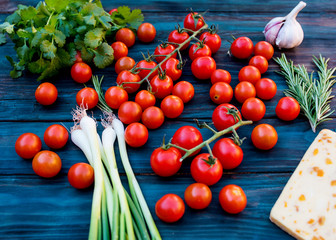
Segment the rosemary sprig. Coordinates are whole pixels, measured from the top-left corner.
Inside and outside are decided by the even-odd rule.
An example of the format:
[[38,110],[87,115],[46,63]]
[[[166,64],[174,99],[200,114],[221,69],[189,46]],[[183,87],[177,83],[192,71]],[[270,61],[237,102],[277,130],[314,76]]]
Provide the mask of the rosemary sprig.
[[335,76],[333,76],[336,68],[332,68],[328,69],[328,63],[329,59],[326,59],[320,55],[319,58],[313,56],[313,61],[318,69],[318,79],[314,78],[314,73],[312,72],[309,74],[306,67],[303,65],[294,66],[293,61],[287,59],[284,53],[280,58],[273,59],[279,64],[281,69],[278,73],[284,76],[289,89],[284,91],[285,95],[295,98],[299,102],[302,112],[308,119],[313,132],[315,132],[318,125],[323,122],[332,119],[328,117],[335,111],[330,108],[330,102],[333,97],[332,92],[332,87],[335,83]]

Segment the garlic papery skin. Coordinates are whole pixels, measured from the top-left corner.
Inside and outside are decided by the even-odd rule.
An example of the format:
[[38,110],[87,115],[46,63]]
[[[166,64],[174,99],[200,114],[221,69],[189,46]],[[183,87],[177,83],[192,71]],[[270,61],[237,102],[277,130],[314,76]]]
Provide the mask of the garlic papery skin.
[[296,19],[297,14],[306,6],[306,2],[300,1],[298,5],[285,17],[278,17],[274,18],[269,22],[267,23],[263,32],[267,41],[273,45],[277,46],[279,49],[284,48],[288,49],[296,47],[300,45],[303,41],[304,35],[302,28],[300,24]]

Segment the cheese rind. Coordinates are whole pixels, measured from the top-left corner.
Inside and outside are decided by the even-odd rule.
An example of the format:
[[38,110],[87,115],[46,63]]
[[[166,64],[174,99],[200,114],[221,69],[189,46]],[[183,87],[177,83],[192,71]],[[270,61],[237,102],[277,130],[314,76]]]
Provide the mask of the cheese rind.
[[320,132],[306,152],[301,161],[287,183],[271,211],[270,216],[270,220],[295,238],[301,240],[336,240],[336,133],[325,129]]

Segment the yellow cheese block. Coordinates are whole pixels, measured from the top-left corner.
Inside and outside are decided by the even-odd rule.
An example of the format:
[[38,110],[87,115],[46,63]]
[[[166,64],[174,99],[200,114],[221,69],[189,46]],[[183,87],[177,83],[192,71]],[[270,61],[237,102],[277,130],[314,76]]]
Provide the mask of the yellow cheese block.
[[320,132],[306,152],[301,161],[292,175],[272,209],[270,215],[270,220],[291,235],[297,239],[304,240],[336,240],[336,133],[325,129]]

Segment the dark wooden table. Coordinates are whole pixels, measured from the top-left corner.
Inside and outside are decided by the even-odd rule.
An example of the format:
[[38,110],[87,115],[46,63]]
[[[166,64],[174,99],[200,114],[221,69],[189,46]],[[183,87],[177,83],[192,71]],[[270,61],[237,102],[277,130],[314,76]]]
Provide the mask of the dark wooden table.
[[[193,124],[193,117],[210,122],[212,112],[215,108],[208,95],[211,83],[197,80],[193,77],[190,70],[190,60],[186,65],[181,79],[189,81],[194,85],[196,92],[195,98],[185,106],[185,111],[178,119],[166,121],[160,129],[151,131],[148,143],[140,149],[129,149],[129,155],[132,165],[163,239],[292,239],[268,220],[270,210],[297,164],[316,135],[311,131],[308,121],[302,116],[292,122],[284,122],[275,117],[275,107],[286,86],[284,79],[274,72],[279,68],[272,59],[267,73],[262,76],[274,79],[279,89],[274,99],[265,102],[267,110],[265,118],[257,123],[239,129],[239,134],[247,139],[242,147],[244,152],[244,161],[235,171],[225,171],[222,180],[212,187],[213,201],[207,209],[200,211],[195,211],[187,207],[185,215],[180,221],[174,224],[163,223],[155,216],[154,207],[157,200],[166,193],[175,193],[182,197],[186,187],[194,182],[189,173],[189,161],[185,162],[178,175],[171,178],[164,179],[153,174],[149,164],[150,155],[154,148],[158,147],[165,133],[169,139],[180,126]],[[86,161],[85,157],[70,141],[64,149],[57,151],[63,162],[61,173],[53,179],[43,179],[34,174],[30,161],[22,159],[15,154],[14,144],[19,135],[26,132],[33,132],[42,138],[45,130],[50,124],[63,122],[68,128],[72,126],[70,110],[75,107],[75,94],[82,86],[73,82],[68,71],[53,80],[59,91],[59,98],[52,107],[44,107],[37,103],[34,97],[34,92],[38,84],[35,76],[28,74],[16,81],[9,77],[10,66],[4,55],[14,55],[13,44],[10,43],[0,48],[0,108],[2,112],[0,116],[0,150],[2,154],[0,162],[0,239],[86,239],[88,234],[92,193],[92,189],[80,191],[71,187],[67,180],[67,171],[74,163]],[[248,0],[224,1],[197,1],[193,0],[173,1],[106,1],[102,2],[106,10],[125,4],[133,8],[142,8],[146,22],[151,22],[157,28],[157,36],[154,43],[144,44],[137,42],[129,51],[129,55],[136,60],[142,60],[140,52],[153,51],[160,40],[165,40],[177,22],[181,24],[190,7],[199,12],[207,10],[206,21],[219,26],[219,33],[223,40],[221,50],[214,55],[218,67],[228,70],[233,75],[232,86],[236,86],[238,71],[248,62],[235,60],[226,54],[229,47],[230,34],[250,37],[254,43],[264,39],[262,32],[264,26],[273,17],[285,15],[296,5],[297,1],[284,0],[252,1]],[[299,15],[298,19],[302,25],[306,37],[301,46],[292,50],[284,51],[290,59],[307,66],[310,70],[314,69],[310,57],[320,54],[330,59],[330,65],[335,67],[336,1],[311,0]],[[218,193],[225,184],[236,184],[241,186],[247,195],[248,205],[242,213],[235,215],[226,214],[220,207],[218,201]],[[279,136],[278,144],[271,151],[260,151],[253,147],[250,138],[251,131],[258,123],[269,123],[275,127]],[[37,5],[38,0],[2,0],[0,6],[0,21],[16,9],[17,4]],[[94,74],[105,75],[104,89],[115,84],[116,74],[112,66],[102,70],[94,69]],[[321,125],[318,130],[323,128],[336,129],[335,112],[333,120]],[[207,130],[201,130],[205,139],[211,135]],[[98,118],[101,113],[94,109],[94,115]],[[332,108],[336,107],[336,101],[332,100]],[[241,104],[231,101],[240,109]],[[279,56],[281,52],[277,50],[274,56]],[[43,149],[49,148],[43,144]]]

